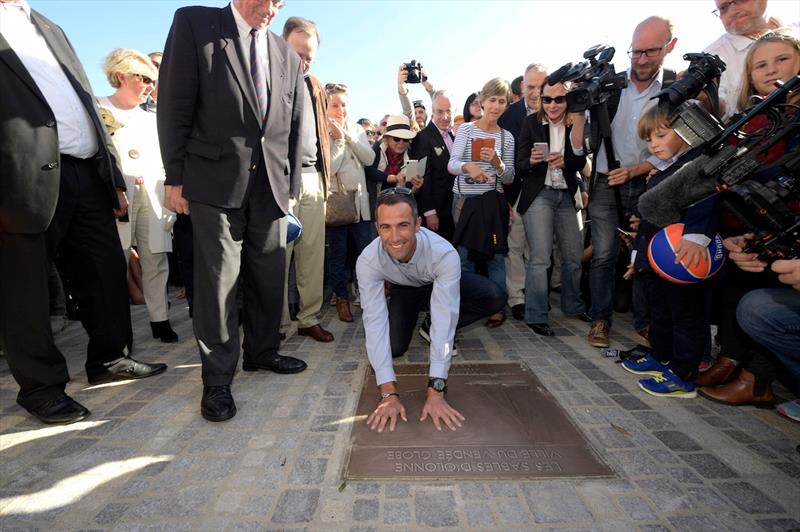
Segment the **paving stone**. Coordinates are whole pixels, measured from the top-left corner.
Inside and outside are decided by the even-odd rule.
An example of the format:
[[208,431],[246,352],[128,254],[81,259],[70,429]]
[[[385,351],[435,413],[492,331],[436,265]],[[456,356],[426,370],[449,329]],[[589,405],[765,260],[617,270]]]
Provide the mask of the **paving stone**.
[[776,519],[765,519],[757,520],[757,522],[766,532],[783,532],[800,530],[800,521],[793,519],[778,518]]
[[681,452],[685,452],[698,451],[703,450],[701,446],[691,438],[684,433],[679,431],[654,431],[653,435],[661,441],[666,446],[674,451]]
[[384,502],[383,509],[384,523],[390,525],[405,525],[411,523],[411,514],[409,506],[406,502],[392,500]]
[[629,394],[624,395],[611,395],[610,398],[618,404],[627,410],[652,410],[652,408],[637,397]]
[[661,466],[646,452],[639,450],[625,451],[617,452],[611,455],[615,461],[627,475],[634,477],[656,475],[662,472]]
[[679,456],[685,461],[703,477],[709,479],[728,479],[738,477],[739,475],[718,459],[710,454],[683,454]]
[[756,441],[754,437],[748,433],[740,430],[734,429],[724,430],[722,432],[727,435],[731,438],[740,443],[752,443]]
[[306,490],[286,490],[281,493],[271,520],[274,523],[289,523],[310,522],[313,518],[315,512],[319,501],[320,493],[320,489],[310,489]]
[[679,483],[684,484],[704,484],[703,479],[696,474],[693,470],[687,467],[669,467],[667,470],[671,477]]
[[645,410],[643,411],[631,411],[630,414],[646,428],[652,430],[672,428],[674,424],[658,412]]
[[619,502],[623,509],[632,519],[640,521],[643,520],[653,520],[657,518],[647,501],[637,496],[626,496],[624,497],[620,497]]
[[713,415],[711,416],[705,416],[701,418],[712,426],[716,428],[729,428],[732,426],[731,423],[722,417]]
[[747,513],[754,514],[777,513],[783,513],[786,511],[766,495],[751,484],[746,482],[732,482],[730,483],[718,484],[717,487],[722,494],[733,502],[736,507]]
[[436,527],[451,527],[458,526],[459,522],[456,510],[455,499],[451,491],[432,491],[422,490],[415,495],[415,507],[416,521],[419,526]]
[[470,503],[463,508],[470,528],[496,529],[496,523],[490,507],[486,504],[482,503]]
[[800,465],[790,462],[778,462],[771,464],[775,467],[780,470],[788,476],[796,479],[800,479]]
[[367,494],[376,495],[380,494],[381,485],[377,483],[367,482],[359,482],[354,485],[356,494]]
[[627,390],[623,386],[616,382],[612,381],[600,381],[595,383],[597,387],[603,391],[608,394],[626,394]]
[[592,515],[580,498],[572,485],[565,482],[553,481],[546,490],[542,489],[531,483],[525,483],[522,488],[528,505],[536,523],[557,523],[591,521]]
[[327,459],[299,459],[294,466],[288,480],[289,484],[314,485],[320,484],[323,482],[327,465]]
[[115,503],[110,503],[104,507],[102,511],[96,515],[94,521],[100,525],[111,525],[117,522],[130,506],[126,503],[113,502]]
[[62,458],[83,452],[98,442],[96,439],[84,438],[71,438],[60,445],[47,455],[47,459],[53,459]]
[[640,525],[639,528],[640,532],[673,532],[672,530],[661,525]]
[[514,527],[528,525],[530,521],[527,510],[523,509],[518,500],[514,499],[506,499],[497,501],[497,511],[501,522],[505,525],[509,525]]
[[475,482],[464,482],[459,484],[459,490],[463,499],[468,500],[483,500],[487,498],[487,492],[484,484]]
[[374,520],[378,515],[380,507],[378,500],[368,499],[358,499],[354,501],[353,512],[352,516],[354,521],[358,522]]
[[385,497],[388,499],[401,499],[410,497],[410,486],[406,483],[391,483],[385,485],[384,489]]
[[686,493],[670,480],[660,479],[646,479],[636,481],[653,505],[663,512],[669,513],[679,510],[687,510],[692,509]]
[[510,482],[492,482],[488,484],[491,494],[495,497],[515,497],[518,495],[516,483]]

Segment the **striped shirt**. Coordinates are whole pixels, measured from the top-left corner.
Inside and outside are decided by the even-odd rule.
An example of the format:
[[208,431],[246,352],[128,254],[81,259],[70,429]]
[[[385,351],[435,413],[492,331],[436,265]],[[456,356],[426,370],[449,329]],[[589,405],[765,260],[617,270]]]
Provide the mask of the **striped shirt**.
[[[498,178],[501,184],[510,184],[514,178],[514,156],[515,152],[513,135],[508,131],[492,133],[481,130],[472,123],[464,123],[459,128],[454,141],[448,166],[448,171],[456,177],[452,191],[456,194],[467,195],[479,195],[496,188]],[[492,164],[482,161],[472,161],[472,138],[494,138],[496,152],[503,143],[502,148],[499,153],[505,167],[505,172],[501,175],[497,176],[497,169]],[[477,164],[491,178],[485,183],[475,183],[469,175],[461,172],[463,165],[470,162]]]

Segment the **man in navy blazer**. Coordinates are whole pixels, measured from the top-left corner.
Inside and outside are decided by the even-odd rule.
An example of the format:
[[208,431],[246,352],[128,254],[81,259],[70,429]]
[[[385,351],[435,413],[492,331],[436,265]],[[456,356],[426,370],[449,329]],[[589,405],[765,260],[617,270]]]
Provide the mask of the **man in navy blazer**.
[[[248,371],[268,370],[279,373],[297,373],[307,368],[305,362],[278,354],[285,266],[286,216],[291,199],[298,196],[301,167],[299,146],[303,108],[304,79],[302,61],[284,40],[267,29],[282,6],[282,0],[234,0],[225,8],[189,7],[177,10],[166,43],[160,72],[158,125],[160,142],[166,174],[166,197],[169,208],[191,216],[194,242],[195,286],[193,322],[202,362],[203,394],[200,413],[209,421],[222,421],[235,416],[236,408],[230,388],[239,358],[239,315],[243,326],[243,370]],[[238,313],[240,296],[243,308]]]

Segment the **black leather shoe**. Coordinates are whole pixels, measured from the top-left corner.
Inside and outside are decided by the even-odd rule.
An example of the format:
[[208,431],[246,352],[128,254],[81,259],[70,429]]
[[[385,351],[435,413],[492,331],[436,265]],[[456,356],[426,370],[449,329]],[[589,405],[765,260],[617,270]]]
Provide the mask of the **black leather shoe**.
[[585,312],[582,313],[575,316],[580,320],[580,321],[588,323],[590,323],[594,320]]
[[82,420],[90,415],[90,411],[82,405],[67,395],[63,394],[34,409],[28,409],[28,412],[44,423],[51,424],[68,424]]
[[532,324],[527,324],[533,331],[539,335],[551,337],[554,336],[554,332],[547,323],[536,323]]
[[289,302],[288,307],[291,322],[292,321],[296,321],[298,320],[297,315],[299,311],[299,305],[296,303],[290,303]]
[[272,359],[261,361],[243,361],[242,369],[245,371],[269,370],[281,374],[290,374],[302,372],[307,368],[307,364],[303,361],[293,357],[287,356],[275,355]]
[[149,364],[127,357],[122,357],[104,364],[104,369],[90,372],[87,369],[87,376],[90,384],[98,384],[111,381],[138,379],[146,378],[152,376],[162,373],[167,369],[167,365],[162,363]]
[[524,321],[525,315],[525,304],[519,304],[511,307],[512,314],[513,318],[517,320]]
[[215,422],[219,422],[227,420],[235,416],[237,410],[230,389],[230,385],[223,385],[219,386],[204,386],[203,395],[201,402],[201,413],[202,417],[209,421]]
[[170,322],[167,320],[164,321],[156,322],[150,322],[153,338],[159,339],[164,343],[173,343],[178,342],[179,338],[177,334],[171,327]]

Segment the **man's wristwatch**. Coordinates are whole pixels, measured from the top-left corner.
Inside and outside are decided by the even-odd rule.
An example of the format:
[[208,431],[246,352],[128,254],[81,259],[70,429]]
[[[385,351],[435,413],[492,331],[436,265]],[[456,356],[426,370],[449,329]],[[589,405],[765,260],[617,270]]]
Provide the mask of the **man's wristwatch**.
[[385,393],[381,393],[381,401],[382,401],[392,396],[400,397],[399,393],[395,392],[389,392]]
[[430,378],[428,382],[428,388],[432,388],[435,391],[441,393],[446,393],[447,389],[446,379],[435,377],[437,378]]

